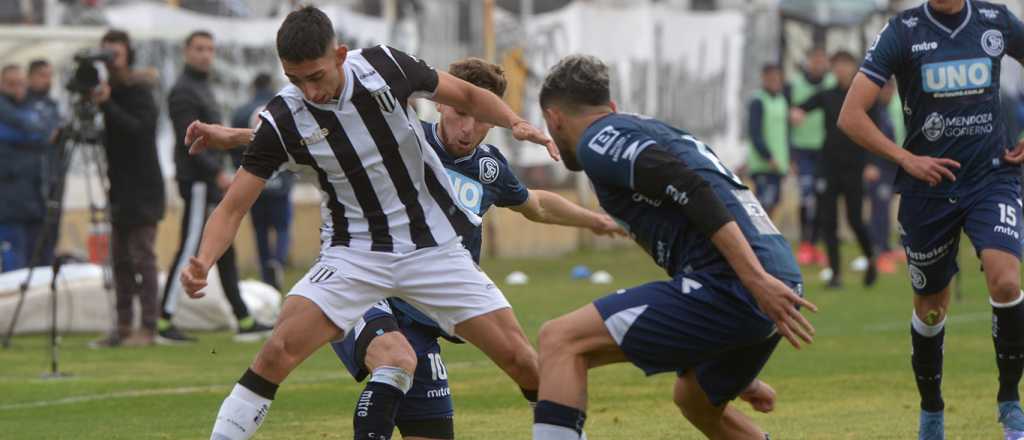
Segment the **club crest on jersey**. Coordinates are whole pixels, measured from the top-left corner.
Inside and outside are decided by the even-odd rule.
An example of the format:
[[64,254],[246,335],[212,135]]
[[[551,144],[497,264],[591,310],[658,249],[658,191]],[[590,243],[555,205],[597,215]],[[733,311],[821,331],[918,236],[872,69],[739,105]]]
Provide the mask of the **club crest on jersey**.
[[337,270],[335,267],[323,264],[312,271],[312,273],[309,278],[311,283],[319,283],[325,281],[329,279],[335,274]]
[[479,161],[479,177],[481,182],[488,184],[495,182],[499,175],[500,169],[498,163],[494,158],[486,157]]
[[989,56],[998,57],[1002,55],[1004,50],[1004,40],[1001,31],[995,29],[991,29],[986,31],[982,34],[981,41],[982,48]]
[[395,110],[398,103],[390,91],[390,87],[386,85],[375,91],[371,92],[371,95],[377,103],[382,112],[389,113]]

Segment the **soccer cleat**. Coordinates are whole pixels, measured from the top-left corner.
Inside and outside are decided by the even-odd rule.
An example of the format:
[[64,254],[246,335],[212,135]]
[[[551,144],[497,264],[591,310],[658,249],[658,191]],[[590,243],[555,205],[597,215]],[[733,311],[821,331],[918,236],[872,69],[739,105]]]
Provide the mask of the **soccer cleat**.
[[156,343],[163,345],[176,345],[180,344],[193,343],[198,341],[197,338],[187,335],[182,332],[176,327],[172,325],[168,325],[163,329],[158,331],[156,339]]
[[246,326],[241,326],[236,334],[233,338],[235,342],[257,342],[267,337],[274,328],[250,319],[246,319]]
[[1023,412],[1018,401],[1008,401],[998,403],[999,421],[1003,426],[1005,440],[1024,440],[1024,410]]
[[944,415],[943,411],[931,412],[922,410],[920,414],[919,433],[919,440],[944,440]]
[[109,348],[113,348],[118,347],[122,345],[122,339],[118,332],[114,331],[103,337],[89,342],[88,347],[92,349]]
[[878,268],[876,260],[869,259],[867,262],[867,266],[864,275],[864,283],[865,287],[870,287],[874,285],[877,280],[878,276]]
[[876,263],[877,268],[880,273],[885,274],[891,274],[896,272],[896,262],[897,260],[888,253],[883,253],[877,258]]

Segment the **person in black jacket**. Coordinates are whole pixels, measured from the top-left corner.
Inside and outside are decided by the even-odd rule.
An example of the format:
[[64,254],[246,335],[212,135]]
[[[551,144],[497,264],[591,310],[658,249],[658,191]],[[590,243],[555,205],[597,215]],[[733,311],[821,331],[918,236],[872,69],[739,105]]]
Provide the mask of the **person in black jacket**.
[[[111,347],[121,345],[150,345],[154,343],[158,316],[157,297],[159,288],[157,263],[154,248],[157,225],[165,214],[165,189],[156,147],[156,130],[158,109],[149,84],[133,73],[131,43],[128,34],[119,30],[110,30],[101,39],[102,47],[115,55],[109,64],[110,82],[99,85],[93,93],[93,100],[98,104],[104,119],[104,145],[107,155],[112,232],[111,237],[116,296],[117,328],[105,338],[92,342],[92,347]],[[140,299],[142,331],[132,335],[133,299],[136,295]]]
[[[187,128],[194,121],[221,123],[221,111],[214,98],[209,79],[214,53],[214,39],[208,31],[194,31],[186,38],[184,51],[185,59],[184,71],[172,88],[168,97],[168,107],[175,134],[174,156],[178,188],[184,201],[180,246],[170,269],[164,291],[161,319],[158,324],[160,341],[170,343],[196,341],[193,337],[184,334],[172,324],[171,320],[183,291],[180,282],[180,272],[197,253],[203,226],[208,216],[219,202],[231,180],[225,169],[226,154],[219,151],[207,151],[194,156],[188,154],[189,146],[184,143]],[[240,294],[235,252],[230,246],[217,263],[222,288],[238,321],[238,333],[235,339],[239,341],[251,341],[258,340],[269,333],[270,327],[257,322],[252,318]]]
[[838,235],[838,198],[841,194],[845,200],[848,225],[853,231],[864,255],[870,261],[863,281],[866,286],[872,286],[878,277],[874,259],[872,241],[864,221],[863,210],[863,174],[867,159],[864,150],[839,129],[836,122],[850,85],[858,68],[858,62],[849,52],[839,51],[832,56],[833,73],[837,80],[837,86],[814,95],[793,111],[793,123],[802,122],[804,112],[819,108],[824,109],[825,117],[826,138],[822,151],[818,168],[818,220],[825,239],[832,275],[827,288],[841,288],[841,266]]

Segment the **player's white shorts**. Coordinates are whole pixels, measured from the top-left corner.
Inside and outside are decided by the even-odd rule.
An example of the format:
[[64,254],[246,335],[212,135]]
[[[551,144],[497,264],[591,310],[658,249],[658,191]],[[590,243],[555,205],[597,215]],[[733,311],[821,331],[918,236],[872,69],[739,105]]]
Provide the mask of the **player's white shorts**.
[[400,297],[436,321],[444,331],[455,336],[454,325],[469,319],[510,306],[500,289],[473,261],[468,250],[457,239],[447,243],[402,254],[362,250],[339,246],[329,247],[321,251],[319,260],[291,290],[288,295],[298,295],[313,301],[333,323],[346,333],[353,328],[365,312],[378,301],[388,297]]

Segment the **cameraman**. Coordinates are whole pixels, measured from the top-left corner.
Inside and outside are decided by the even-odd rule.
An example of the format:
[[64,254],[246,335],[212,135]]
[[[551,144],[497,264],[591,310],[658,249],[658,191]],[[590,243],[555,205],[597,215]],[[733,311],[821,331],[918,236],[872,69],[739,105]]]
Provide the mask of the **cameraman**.
[[[205,31],[194,31],[186,38],[184,50],[185,62],[184,72],[178,79],[168,95],[168,108],[175,134],[175,147],[174,156],[178,186],[184,205],[179,248],[165,284],[161,318],[159,322],[159,335],[162,342],[177,343],[195,342],[194,338],[183,333],[170,322],[183,292],[180,281],[180,272],[198,251],[202,230],[208,216],[220,201],[231,180],[225,169],[227,156],[223,151],[208,150],[196,156],[188,155],[189,146],[184,144],[186,130],[192,122],[221,123],[221,111],[214,99],[210,83],[210,72],[214,56],[213,35]],[[235,341],[255,341],[268,334],[271,328],[255,321],[241,297],[234,249],[230,246],[217,263],[221,285],[239,325]]]
[[[101,39],[102,48],[112,54],[112,58],[107,64],[110,74],[110,83],[102,83],[93,91],[93,100],[102,112],[105,124],[104,145],[107,154],[112,230],[112,253],[116,288],[117,328],[107,337],[95,342],[93,346],[150,345],[154,343],[158,317],[157,296],[159,287],[156,257],[154,246],[158,222],[162,219],[165,209],[165,195],[163,177],[158,159],[156,141],[157,107],[147,80],[132,69],[133,54],[129,35],[124,31],[110,30]],[[140,299],[142,314],[142,332],[132,335],[132,298],[137,295]]]

